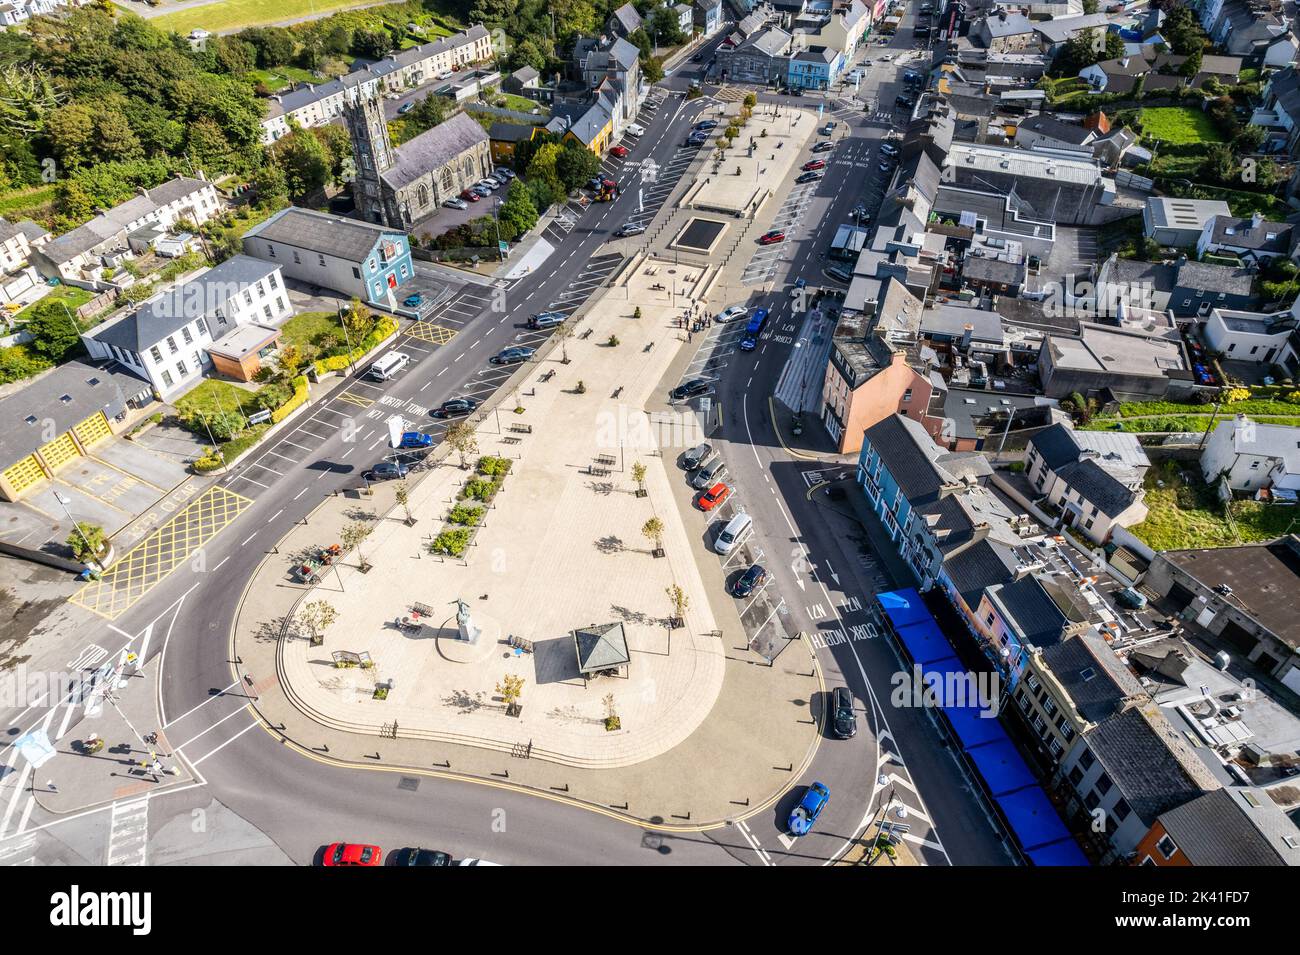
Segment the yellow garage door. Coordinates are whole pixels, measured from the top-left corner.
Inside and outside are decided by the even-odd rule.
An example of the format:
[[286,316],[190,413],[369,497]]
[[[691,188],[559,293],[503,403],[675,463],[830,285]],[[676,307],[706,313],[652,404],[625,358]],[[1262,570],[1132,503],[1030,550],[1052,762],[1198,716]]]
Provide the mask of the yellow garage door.
[[39,449],[39,454],[51,472],[56,472],[64,466],[79,457],[79,452],[71,434],[66,432],[64,434]]
[[32,486],[44,478],[44,473],[34,455],[29,455],[3,471],[4,482],[8,489],[15,499]]
[[101,440],[111,436],[111,430],[106,418],[102,412],[96,412],[93,416],[76,425],[73,430],[82,447],[88,449]]

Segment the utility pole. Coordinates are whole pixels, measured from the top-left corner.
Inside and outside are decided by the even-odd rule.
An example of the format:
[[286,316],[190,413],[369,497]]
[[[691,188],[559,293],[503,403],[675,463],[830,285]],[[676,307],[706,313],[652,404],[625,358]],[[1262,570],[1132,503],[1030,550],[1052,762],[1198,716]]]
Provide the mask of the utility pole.
[[346,321],[344,317],[344,306],[338,305],[338,315],[345,338],[345,342],[348,357],[350,374],[355,375],[355,362],[353,356],[353,350],[351,345]]
[[1214,426],[1216,418],[1220,408],[1221,401],[1216,400],[1210,420],[1204,432],[1198,445],[1198,452],[1203,449],[1205,443],[1210,433]]

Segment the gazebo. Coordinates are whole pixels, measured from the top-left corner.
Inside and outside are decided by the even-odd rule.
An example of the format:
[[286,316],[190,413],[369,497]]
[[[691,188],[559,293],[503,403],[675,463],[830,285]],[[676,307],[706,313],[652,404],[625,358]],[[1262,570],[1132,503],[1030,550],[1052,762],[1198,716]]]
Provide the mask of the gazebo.
[[594,624],[572,631],[579,673],[586,679],[594,675],[625,675],[624,668],[631,662],[623,623],[609,623],[601,625]]

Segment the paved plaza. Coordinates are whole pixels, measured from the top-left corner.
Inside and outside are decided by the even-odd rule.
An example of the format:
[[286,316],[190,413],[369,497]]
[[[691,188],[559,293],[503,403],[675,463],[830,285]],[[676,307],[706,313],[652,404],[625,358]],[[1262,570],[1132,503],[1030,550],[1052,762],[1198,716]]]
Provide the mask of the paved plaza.
[[[682,205],[696,209],[717,211],[751,218],[774,191],[774,184],[786,183],[799,158],[802,147],[814,131],[815,117],[811,112],[761,103],[721,161],[710,160],[701,179],[684,195]],[[729,119],[723,117],[720,128],[725,126]]]

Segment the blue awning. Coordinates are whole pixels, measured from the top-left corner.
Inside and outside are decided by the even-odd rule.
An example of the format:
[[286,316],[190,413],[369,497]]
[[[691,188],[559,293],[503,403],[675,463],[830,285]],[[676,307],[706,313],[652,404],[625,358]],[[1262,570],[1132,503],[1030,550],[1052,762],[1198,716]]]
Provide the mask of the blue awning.
[[877,595],[877,599],[882,609],[896,629],[904,627],[927,620],[932,620],[931,614],[914,587]]
[[944,706],[943,711],[964,749],[969,750],[991,743],[1005,741],[1009,742],[1009,738],[996,717],[996,709],[981,709],[976,706]]
[[995,797],[995,801],[1002,810],[1026,853],[1038,848],[1069,839],[1069,833],[1043,790],[1036,786]]
[[896,634],[913,661],[924,666],[954,656],[953,649],[932,617],[925,621],[895,629]]
[[1031,862],[1036,866],[1075,866],[1088,867],[1090,863],[1082,851],[1072,838],[1044,846],[1026,853]]
[[1006,794],[1028,786],[1037,785],[1037,780],[1009,738],[969,749],[967,754],[983,778],[990,792],[995,796]]

